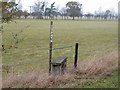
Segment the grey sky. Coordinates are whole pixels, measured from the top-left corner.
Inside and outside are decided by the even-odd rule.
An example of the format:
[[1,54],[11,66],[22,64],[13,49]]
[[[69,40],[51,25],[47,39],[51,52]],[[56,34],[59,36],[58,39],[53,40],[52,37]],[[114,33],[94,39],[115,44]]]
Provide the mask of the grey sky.
[[[118,4],[119,0],[41,0],[44,1],[48,1],[51,5],[51,3],[56,2],[56,6],[60,8],[63,7],[65,7],[65,4],[69,1],[77,1],[82,4],[83,4],[83,12],[86,13],[90,12],[93,13],[101,7],[101,10],[104,11],[110,9],[114,10],[116,13],[118,10]],[[22,9],[25,10],[26,10],[30,11],[29,6],[35,5],[33,4],[37,1],[39,0],[21,0],[22,5]]]

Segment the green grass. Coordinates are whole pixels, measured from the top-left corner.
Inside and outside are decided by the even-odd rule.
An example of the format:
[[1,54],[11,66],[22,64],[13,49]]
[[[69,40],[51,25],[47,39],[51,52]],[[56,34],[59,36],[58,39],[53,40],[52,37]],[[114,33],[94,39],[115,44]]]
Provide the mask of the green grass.
[[100,80],[93,82],[88,82],[81,86],[74,86],[74,88],[118,88],[118,72],[115,72],[115,74],[114,72],[112,76],[105,76],[100,79]]
[[89,79],[77,79],[71,80],[65,84],[61,84],[54,86],[51,87],[54,88],[118,88],[119,87],[118,80],[118,72],[114,72],[111,76],[94,76],[94,78],[90,78],[92,76],[88,77]]
[[[10,72],[17,74],[39,70],[43,70],[47,72],[48,70],[48,66],[49,50],[48,52],[49,46],[49,27],[50,21],[48,20],[16,20],[18,24],[13,23],[7,24],[4,25],[3,39],[3,43],[5,46],[5,48],[8,48],[9,46],[14,44],[11,32],[15,33],[20,31],[23,28],[28,25],[30,25],[30,27],[24,30],[20,37],[25,37],[25,40],[24,40],[18,44],[18,48],[7,49],[7,53],[3,55],[3,61],[2,59],[3,64],[12,65],[13,65],[13,71]],[[117,50],[118,38],[118,32],[117,30],[118,26],[117,21],[87,21],[81,20],[83,21],[78,20],[72,21],[74,20],[54,20],[54,27],[53,44],[53,48],[68,46],[75,45],[76,42],[80,43],[79,44],[79,62],[84,59],[91,58],[94,56],[99,57],[103,56],[113,51]],[[74,53],[74,48],[65,48],[67,49],[54,50],[53,53],[53,57],[64,56],[68,56],[68,66],[72,65],[73,63],[74,57],[73,59]],[[6,75],[5,73],[2,74]]]

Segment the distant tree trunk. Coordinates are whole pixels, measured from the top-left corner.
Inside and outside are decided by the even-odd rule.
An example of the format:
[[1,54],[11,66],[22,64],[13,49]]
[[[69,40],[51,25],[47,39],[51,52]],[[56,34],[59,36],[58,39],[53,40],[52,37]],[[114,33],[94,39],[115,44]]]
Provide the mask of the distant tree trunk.
[[67,15],[67,19],[68,21],[68,17]]
[[45,21],[46,19],[46,14],[45,16]]
[[19,15],[18,18],[19,19],[22,17]]
[[47,16],[47,21],[49,18],[49,16]]
[[27,19],[27,15],[23,16],[26,18],[24,19]]
[[107,20],[107,17],[104,17],[104,20]]
[[73,21],[75,19],[74,15],[73,17]]
[[64,20],[66,20],[65,16],[64,15]]
[[49,15],[49,19],[50,21],[50,17]]
[[112,15],[110,13],[110,19],[112,19]]
[[33,18],[34,20],[34,15]]
[[56,16],[56,21],[57,19],[57,14]]
[[82,15],[81,18],[82,20]]
[[62,16],[62,21],[63,19],[63,14]]
[[54,20],[54,16],[55,15],[51,16],[51,19]]

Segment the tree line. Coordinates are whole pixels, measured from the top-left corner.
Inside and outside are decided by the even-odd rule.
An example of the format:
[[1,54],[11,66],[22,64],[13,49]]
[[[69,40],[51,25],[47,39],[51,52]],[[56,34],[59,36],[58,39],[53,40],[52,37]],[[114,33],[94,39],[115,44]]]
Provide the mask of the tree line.
[[[85,14],[83,13],[82,4],[78,2],[74,1],[71,1],[66,3],[66,7],[64,7],[60,9],[54,5],[57,3],[54,2],[50,4],[50,3],[43,1],[38,1],[36,2],[35,2],[33,6],[30,6],[30,10],[29,14],[27,10],[22,11],[24,10],[22,10],[22,6],[23,5],[19,4],[16,6],[17,8],[18,9],[14,10],[14,15],[15,17],[13,18],[17,18],[20,19],[21,17],[27,19],[28,17],[32,17],[34,19],[60,19],[57,17],[61,17],[61,19],[70,19],[70,18],[74,20],[75,19],[83,19],[83,17],[87,19],[91,19],[92,18],[97,19],[101,19],[105,20],[110,19],[118,19],[118,14],[111,10],[102,11],[100,10],[96,11],[94,14],[90,13]],[[1,15],[4,17],[6,15]],[[12,5],[15,7],[13,4]],[[5,11],[4,9],[3,11]],[[2,13],[4,14],[4,12]]]

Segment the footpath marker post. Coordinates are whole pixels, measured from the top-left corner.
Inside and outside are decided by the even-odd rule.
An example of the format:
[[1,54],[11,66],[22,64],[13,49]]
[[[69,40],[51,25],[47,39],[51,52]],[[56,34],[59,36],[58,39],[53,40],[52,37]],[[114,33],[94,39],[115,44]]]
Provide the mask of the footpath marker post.
[[50,26],[50,43],[49,56],[49,76],[51,73],[51,65],[52,53],[52,46],[53,40],[52,42],[53,32],[53,21],[51,21]]

